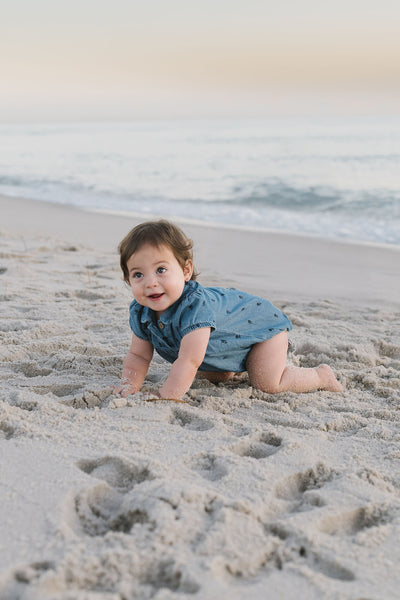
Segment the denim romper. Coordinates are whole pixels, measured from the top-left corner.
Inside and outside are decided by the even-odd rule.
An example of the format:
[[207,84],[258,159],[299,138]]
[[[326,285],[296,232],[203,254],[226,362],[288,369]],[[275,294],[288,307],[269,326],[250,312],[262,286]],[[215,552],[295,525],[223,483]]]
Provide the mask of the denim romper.
[[254,344],[270,339],[281,332],[291,330],[292,326],[287,316],[267,300],[233,288],[203,287],[197,282],[191,280],[186,283],[181,297],[163,313],[159,320],[154,311],[141,305],[135,299],[130,306],[130,327],[136,336],[151,343],[159,355],[171,363],[177,359],[182,338],[188,333],[199,328],[210,327],[211,333],[205,356],[199,370],[204,371],[222,372],[226,371],[241,372],[246,370],[246,360],[249,352]]

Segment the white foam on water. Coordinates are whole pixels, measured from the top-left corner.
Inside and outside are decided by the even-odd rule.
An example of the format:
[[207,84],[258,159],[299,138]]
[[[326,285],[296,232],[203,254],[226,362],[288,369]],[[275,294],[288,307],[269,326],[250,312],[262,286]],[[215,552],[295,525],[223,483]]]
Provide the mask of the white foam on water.
[[178,218],[232,225],[318,235],[326,237],[381,243],[400,244],[400,179],[398,175],[400,152],[400,118],[379,118],[371,119],[288,119],[233,121],[168,121],[54,125],[4,125],[0,127],[0,193],[78,206],[85,208]]

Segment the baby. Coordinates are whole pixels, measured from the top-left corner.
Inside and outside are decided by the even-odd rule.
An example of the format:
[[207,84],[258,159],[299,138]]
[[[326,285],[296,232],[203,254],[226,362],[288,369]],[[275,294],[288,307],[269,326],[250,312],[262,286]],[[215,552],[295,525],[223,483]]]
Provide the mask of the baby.
[[125,280],[131,288],[134,299],[130,306],[130,326],[133,332],[131,345],[123,364],[121,385],[113,391],[125,397],[140,391],[155,350],[172,365],[168,377],[156,395],[160,399],[180,399],[189,389],[198,371],[214,383],[229,380],[235,373],[247,371],[251,385],[265,392],[273,394],[286,391],[301,392],[324,390],[339,392],[342,388],[328,364],[312,368],[287,367],[288,332],[292,326],[287,316],[267,300],[233,288],[203,287],[197,282],[193,264],[192,243],[176,225],[164,220],[145,222],[132,229],[119,245],[120,262]]

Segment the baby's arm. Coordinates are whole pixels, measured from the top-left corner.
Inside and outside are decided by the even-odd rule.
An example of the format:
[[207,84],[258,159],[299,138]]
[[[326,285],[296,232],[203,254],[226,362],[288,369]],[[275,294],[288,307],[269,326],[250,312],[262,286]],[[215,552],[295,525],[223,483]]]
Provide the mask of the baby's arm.
[[141,388],[149,367],[153,354],[153,347],[151,343],[138,337],[133,333],[131,345],[123,364],[121,384],[114,389],[114,394],[120,394],[124,397],[138,392]]
[[184,336],[181,342],[178,358],[172,365],[168,378],[160,390],[160,398],[180,399],[187,391],[190,387],[196,375],[198,369],[203,361],[206,351],[210,335],[210,328],[200,328],[191,332]]

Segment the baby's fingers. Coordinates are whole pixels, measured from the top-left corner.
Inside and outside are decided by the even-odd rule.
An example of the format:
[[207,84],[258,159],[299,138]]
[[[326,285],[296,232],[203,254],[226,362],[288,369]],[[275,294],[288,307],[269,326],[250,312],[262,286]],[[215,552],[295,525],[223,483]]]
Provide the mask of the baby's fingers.
[[113,391],[113,395],[120,396],[124,398],[128,397],[127,396],[135,394],[135,389],[131,386],[127,385],[123,385],[121,386],[117,386]]

